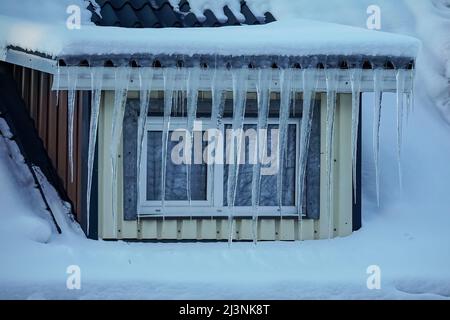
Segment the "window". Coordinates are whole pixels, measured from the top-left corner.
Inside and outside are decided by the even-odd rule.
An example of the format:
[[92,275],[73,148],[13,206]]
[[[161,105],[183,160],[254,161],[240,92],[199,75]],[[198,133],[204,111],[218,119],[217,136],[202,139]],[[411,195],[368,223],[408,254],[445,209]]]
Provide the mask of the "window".
[[[140,101],[129,100],[124,122],[124,193],[126,198],[124,202],[125,219],[135,219],[137,213],[142,217],[154,216],[199,217],[228,216],[231,209],[236,216],[253,216],[252,195],[253,172],[257,162],[261,160],[261,169],[260,182],[260,190],[258,216],[296,216],[298,212],[297,185],[297,176],[301,114],[293,105],[287,128],[286,154],[284,164],[280,167],[277,161],[279,120],[277,110],[277,94],[272,97],[271,108],[266,132],[257,133],[258,115],[256,105],[256,99],[248,98],[241,139],[240,162],[235,167],[238,172],[236,181],[234,206],[228,206],[229,177],[233,164],[229,156],[232,144],[240,142],[232,130],[232,97],[227,97],[225,106],[224,117],[217,133],[210,130],[216,127],[216,122],[211,120],[211,97],[207,93],[199,95],[196,121],[192,138],[192,148],[185,144],[190,141],[185,113],[175,106],[184,103],[182,95],[175,104],[169,126],[166,159],[165,164],[163,160],[163,125],[162,110],[163,100],[161,96],[152,99],[144,139],[140,177],[136,177],[136,157],[132,157],[138,143],[131,140],[137,138],[137,119]],[[255,152],[258,139],[265,137],[267,148],[255,158]],[[134,185],[139,184],[139,204],[133,197]],[[312,143],[316,158],[320,159],[320,145]],[[278,176],[282,174],[282,191],[280,195],[277,189]],[[317,191],[309,193],[309,197],[315,196],[315,206],[319,204],[318,196],[319,192],[316,187]],[[166,174],[162,178],[164,165]],[[189,159],[189,154],[185,150],[192,150]],[[162,193],[162,184],[166,185]]]

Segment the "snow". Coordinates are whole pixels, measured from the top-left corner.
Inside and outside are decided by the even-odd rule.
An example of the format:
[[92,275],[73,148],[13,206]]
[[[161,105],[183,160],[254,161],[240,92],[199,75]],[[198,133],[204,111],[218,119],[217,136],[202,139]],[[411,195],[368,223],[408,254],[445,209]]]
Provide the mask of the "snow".
[[[224,243],[135,243],[91,241],[70,230],[72,224],[68,222],[63,229],[63,234],[45,231],[52,228],[20,156],[13,143],[0,137],[0,200],[2,204],[0,232],[0,298],[59,299],[105,299],[109,298],[180,299],[216,299],[273,298],[298,299],[311,298],[438,299],[450,297],[450,274],[448,267],[450,260],[450,235],[448,231],[450,201],[446,195],[450,178],[447,160],[450,153],[450,143],[447,138],[448,130],[429,110],[429,102],[419,95],[415,112],[411,116],[406,131],[407,137],[404,148],[405,159],[414,159],[405,164],[405,187],[403,195],[399,193],[395,171],[396,149],[396,128],[395,109],[388,106],[395,105],[395,94],[388,94],[383,101],[382,128],[381,166],[383,166],[381,208],[377,210],[371,188],[373,181],[371,146],[372,132],[371,124],[372,108],[363,109],[364,137],[364,184],[365,192],[363,229],[346,238],[299,242],[261,242],[256,246],[250,243],[234,243],[230,248]],[[366,289],[367,267],[374,264],[380,266],[382,273],[382,290]],[[66,290],[66,267],[77,264],[81,269],[81,290]],[[53,203],[59,209],[57,219],[64,219],[64,204]],[[373,97],[368,94],[363,97],[369,104]],[[30,236],[30,230],[41,235],[36,238]]]
[[287,20],[299,18],[311,19],[354,26],[355,27],[365,28],[367,19],[366,9],[370,5],[377,4],[381,10],[381,30],[416,37],[422,42],[422,49],[419,53],[417,61],[417,82],[433,100],[433,108],[437,108],[445,118],[450,123],[450,86],[448,80],[445,76],[445,66],[450,60],[450,9],[447,0],[398,0],[394,1],[388,0],[349,0],[344,2],[339,0],[317,0],[313,2],[306,0],[253,0],[251,1],[266,3],[266,7],[278,20]]
[[[437,111],[438,107],[446,116],[445,98],[448,93],[448,81],[445,77],[445,65],[448,60],[448,18],[434,9],[432,3],[442,4],[446,1],[398,1],[378,0],[382,8],[383,30],[420,37],[423,44],[417,64],[417,85],[415,108],[404,125],[402,152],[403,190],[399,188],[397,173],[397,115],[395,94],[384,94],[381,108],[379,168],[380,207],[377,206],[373,149],[373,94],[364,94],[362,116],[363,138],[363,228],[346,238],[298,242],[234,243],[230,247],[225,243],[136,243],[92,241],[80,235],[79,227],[66,216],[67,204],[61,203],[53,189],[42,179],[46,192],[50,197],[50,205],[63,232],[57,234],[28,170],[24,163],[4,121],[0,118],[0,217],[0,298],[57,299],[105,299],[109,298],[142,299],[276,299],[335,298],[358,299],[450,299],[450,199],[447,194],[450,187],[450,171],[447,166],[450,155],[449,126]],[[366,0],[319,0],[313,1],[259,0],[269,6],[278,19],[286,19],[277,25],[297,24],[297,17],[324,20],[364,27],[366,7],[374,1]],[[366,288],[367,267],[378,264],[382,271],[380,291]],[[81,269],[81,290],[68,290],[66,269],[70,265],[79,265]],[[55,54],[55,46],[63,51],[64,46],[50,36],[41,34],[48,42],[35,41],[50,54]],[[341,46],[330,39],[336,50],[345,49],[350,40]],[[44,30],[41,23],[37,23],[36,35]],[[21,44],[36,45],[23,39]],[[240,33],[238,43],[247,36]],[[0,25],[7,25],[2,16]],[[308,37],[299,33],[299,39]]]
[[[319,54],[340,55],[378,55],[416,57],[421,43],[412,37],[340,25],[296,18],[279,21],[265,25],[253,26],[236,26],[220,28],[174,28],[152,29],[132,29],[109,27],[98,27],[84,21],[80,29],[67,29],[63,19],[69,15],[59,6],[50,10],[58,19],[27,20],[25,14],[14,14],[5,3],[0,8],[0,44],[16,46],[26,50],[35,51],[54,57],[68,55],[149,54],[182,54],[186,55],[201,54],[236,55],[291,55],[298,56]],[[82,16],[87,16],[84,9]]]

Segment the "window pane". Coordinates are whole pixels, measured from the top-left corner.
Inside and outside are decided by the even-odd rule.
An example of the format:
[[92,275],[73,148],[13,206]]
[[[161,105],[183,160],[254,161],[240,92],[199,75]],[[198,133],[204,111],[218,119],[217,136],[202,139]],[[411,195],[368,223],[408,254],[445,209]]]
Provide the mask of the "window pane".
[[[287,153],[285,158],[285,162],[283,166],[282,201],[283,206],[295,206],[295,194],[296,146],[296,125],[289,125],[288,130]],[[253,169],[254,165],[248,162],[249,157],[250,139],[245,138],[245,164],[240,164],[238,178],[236,193],[235,206],[251,206],[252,201],[251,197]],[[278,201],[277,180],[281,170],[277,170],[276,173],[271,173],[268,169],[271,165],[264,165],[261,167],[266,169],[266,174],[261,175],[261,183],[260,206],[278,206]],[[271,130],[278,129],[278,125],[273,124],[268,126],[267,137],[267,158],[271,158],[272,152],[277,152],[276,149],[272,151],[272,134],[277,132]],[[228,171],[229,165],[224,165],[224,182],[223,189],[224,205],[227,206]],[[244,125],[244,131],[251,129],[256,130],[256,125]],[[224,129],[231,129],[231,125],[226,125]],[[227,139],[225,139],[225,145],[224,152],[226,152]],[[273,138],[278,138],[276,133]],[[274,146],[278,145],[274,142]]]
[[[193,159],[191,165],[187,165],[183,163],[179,164],[172,162],[172,151],[175,146],[183,142],[184,137],[177,141],[171,141],[171,133],[170,131],[169,136],[166,167],[166,176],[165,201],[188,201],[187,178],[187,170],[190,166],[191,174],[191,179],[190,183],[191,189],[191,200],[207,200],[207,164],[195,164]],[[147,201],[153,201],[161,200],[162,152],[162,131],[148,131],[147,150]],[[196,132],[196,139],[201,139],[201,132]],[[203,151],[207,144],[203,143]],[[194,159],[194,153],[191,158]]]

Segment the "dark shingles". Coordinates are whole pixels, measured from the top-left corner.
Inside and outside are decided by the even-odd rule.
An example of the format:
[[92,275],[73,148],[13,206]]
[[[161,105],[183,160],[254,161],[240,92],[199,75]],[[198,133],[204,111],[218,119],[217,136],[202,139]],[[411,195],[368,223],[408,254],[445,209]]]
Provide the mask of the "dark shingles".
[[120,25],[120,21],[116,14],[116,11],[114,10],[109,2],[108,2],[102,7],[101,12],[102,18],[100,21],[100,25],[105,26],[118,26]]
[[149,1],[151,4],[153,8],[158,9],[162,7],[168,3],[170,4],[168,0],[149,0]]
[[145,7],[147,7],[149,3],[149,0],[128,0],[128,1],[133,8],[134,10],[139,11]]
[[202,27],[202,25],[198,20],[196,16],[192,13],[188,13],[188,14],[184,16],[182,20],[183,22],[183,26],[186,27]]
[[136,15],[134,10],[133,9],[130,4],[126,3],[121,9],[117,10],[116,9],[116,14],[119,19],[120,23],[120,26],[128,28],[137,27],[139,27],[140,23],[139,19]]
[[268,23],[275,22],[276,20],[273,15],[269,12],[266,12],[265,15],[265,21],[263,22]]
[[162,5],[159,9],[155,10],[154,12],[163,27],[182,27],[182,23],[181,20],[174,11],[170,4],[167,1],[166,3]]
[[179,5],[179,10],[184,13],[186,13],[190,12],[190,6],[187,0],[182,0]]
[[95,0],[100,7],[101,17],[95,13],[95,7],[89,4],[88,9],[93,13],[91,21],[100,26],[117,26],[131,28],[187,27],[211,27],[234,26],[244,24],[252,25],[256,24],[269,23],[275,21],[273,15],[269,12],[265,14],[265,17],[255,17],[245,2],[241,0],[241,12],[245,18],[245,21],[240,21],[233,13],[227,5],[223,8],[225,16],[229,19],[220,22],[211,10],[204,11],[205,19],[200,19],[190,12],[190,6],[187,0],[181,0],[178,9],[173,8],[168,0]]
[[226,23],[226,25],[231,26],[235,25],[239,25],[241,24],[239,21],[232,12],[227,5],[226,7],[225,5],[224,9],[224,13],[227,17],[228,19]]
[[245,17],[245,24],[251,25],[255,25],[260,24],[260,22],[253,14],[245,2],[243,2],[241,6],[241,11],[242,13]]
[[221,25],[221,23],[216,17],[211,10],[210,11],[209,9],[204,12],[204,14],[206,18],[204,22],[202,23],[204,27],[220,27]]
[[109,1],[114,9],[121,9],[125,4],[129,4],[130,1],[128,0],[111,0]]
[[144,6],[141,10],[136,11],[136,15],[139,19],[141,23],[144,28],[158,28],[162,27],[157,16],[155,15],[153,10],[148,6]]

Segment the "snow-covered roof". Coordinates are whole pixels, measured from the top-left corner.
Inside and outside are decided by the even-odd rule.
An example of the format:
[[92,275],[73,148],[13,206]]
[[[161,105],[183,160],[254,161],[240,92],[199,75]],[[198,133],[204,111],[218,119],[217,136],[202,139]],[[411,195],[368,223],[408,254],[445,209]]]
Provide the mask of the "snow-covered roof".
[[253,25],[273,22],[275,20],[273,16],[270,12],[252,12],[245,0],[190,0],[114,0],[88,0],[91,4],[87,7],[92,13],[92,20],[96,25],[105,26],[111,26],[133,28],[152,28],[175,27],[218,27],[236,25]]
[[[151,28],[145,29],[106,27],[97,26],[84,16],[80,30],[67,28],[64,18],[68,16],[66,12],[57,12],[65,7],[59,4],[54,13],[55,19],[49,20],[47,11],[47,19],[25,18],[20,14],[0,17],[0,48],[11,47],[46,55],[53,58],[64,59],[77,58],[70,61],[94,60],[99,57],[105,62],[109,57],[116,58],[123,63],[128,63],[133,56],[139,57],[172,56],[191,57],[196,55],[214,57],[256,57],[260,56],[277,57],[314,57],[313,62],[319,57],[327,62],[326,57],[369,57],[371,61],[376,57],[415,59],[421,43],[412,37],[369,30],[342,25],[308,20],[296,19],[274,22],[269,24],[252,26],[232,26],[220,28]],[[91,11],[84,9],[82,14],[91,16]],[[4,5],[0,5],[0,14],[4,12]],[[61,0],[68,3],[76,1]],[[78,1],[86,7],[85,2]],[[43,0],[47,3],[51,0]]]

